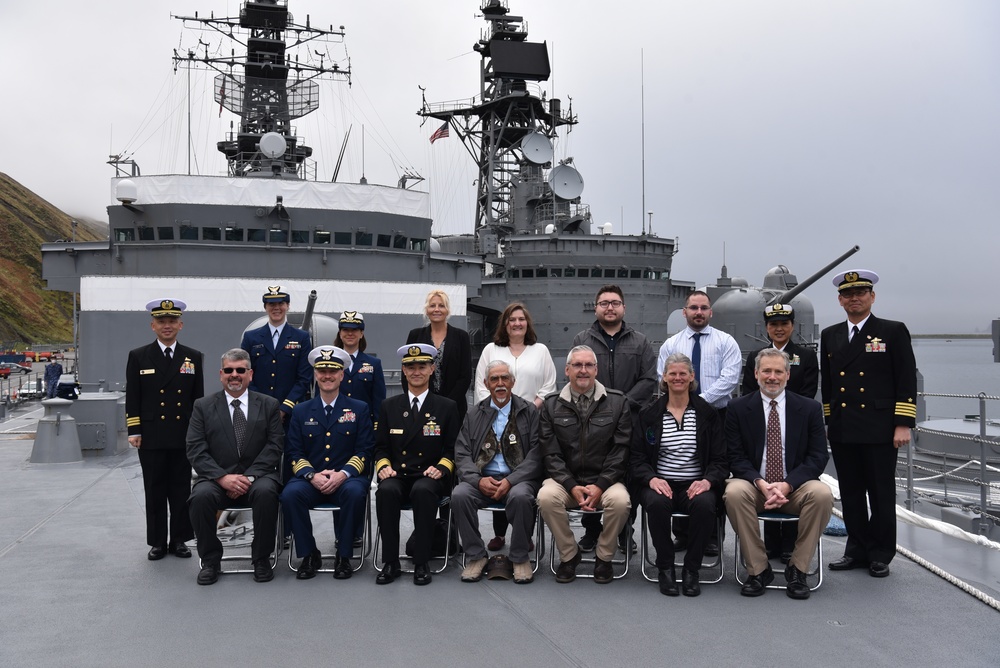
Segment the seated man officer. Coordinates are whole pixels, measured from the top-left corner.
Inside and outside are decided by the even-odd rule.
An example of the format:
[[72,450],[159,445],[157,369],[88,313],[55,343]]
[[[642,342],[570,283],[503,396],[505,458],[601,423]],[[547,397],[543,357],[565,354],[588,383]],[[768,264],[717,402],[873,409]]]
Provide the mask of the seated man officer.
[[249,355],[238,347],[223,354],[220,375],[223,390],[195,401],[186,439],[187,455],[197,477],[188,501],[189,515],[197,540],[197,549],[203,565],[196,581],[201,585],[211,585],[217,581],[224,548],[216,533],[217,511],[235,506],[251,506],[254,533],[251,548],[255,582],[267,582],[273,578],[270,556],[275,547],[280,481],[278,469],[284,437],[279,404],[272,397],[248,390],[252,375]]
[[455,446],[456,464],[460,481],[452,495],[453,516],[461,537],[468,562],[461,576],[463,582],[480,581],[488,561],[488,554],[479,531],[478,509],[497,502],[503,503],[512,529],[509,559],[513,564],[513,580],[519,584],[530,583],[534,577],[528,557],[530,537],[534,523],[534,499],[539,487],[542,470],[540,450],[537,446],[538,414],[533,404],[513,394],[515,377],[507,362],[494,359],[487,368],[484,382],[491,396],[471,408],[465,418]]
[[562,559],[555,578],[558,583],[574,581],[582,555],[569,525],[567,509],[604,510],[604,525],[596,549],[594,580],[602,585],[613,580],[612,559],[616,551],[618,534],[625,524],[631,507],[629,494],[623,482],[628,464],[631,434],[631,414],[626,396],[617,390],[607,389],[596,379],[597,367],[596,355],[590,347],[582,345],[570,349],[565,369],[570,382],[558,393],[547,396],[540,409],[539,440],[547,476],[538,495],[537,501],[543,519],[552,532]]
[[741,591],[743,596],[760,596],[774,578],[759,531],[758,512],[777,511],[799,516],[799,531],[790,560],[785,570],[788,597],[805,600],[811,594],[805,576],[822,531],[826,526],[832,510],[833,498],[829,487],[818,479],[828,461],[822,410],[819,402],[785,391],[790,365],[786,354],[773,348],[760,351],[754,364],[760,390],[730,402],[725,425],[726,440],[732,478],[728,481],[724,497],[728,517],[738,534],[749,576]]
[[281,495],[282,508],[295,542],[296,554],[302,559],[296,575],[297,579],[311,579],[322,566],[321,554],[314,539],[309,511],[319,504],[330,503],[340,507],[336,530],[343,539],[338,542],[334,579],[349,579],[352,574],[353,538],[357,524],[363,522],[370,484],[365,472],[373,446],[373,425],[367,404],[342,395],[340,389],[345,367],[351,359],[345,350],[332,346],[319,346],[307,355],[320,395],[295,406],[289,422],[286,449],[292,475]]
[[392,583],[401,573],[399,558],[399,524],[402,504],[412,504],[414,530],[413,537],[414,585],[428,585],[432,579],[428,565],[431,555],[433,532],[439,502],[451,492],[455,440],[460,427],[457,405],[452,399],[429,392],[429,384],[435,368],[433,361],[438,351],[430,344],[411,344],[400,347],[397,351],[407,383],[407,391],[383,402],[375,450],[375,469],[377,477],[376,506],[384,565],[375,582],[381,585]]

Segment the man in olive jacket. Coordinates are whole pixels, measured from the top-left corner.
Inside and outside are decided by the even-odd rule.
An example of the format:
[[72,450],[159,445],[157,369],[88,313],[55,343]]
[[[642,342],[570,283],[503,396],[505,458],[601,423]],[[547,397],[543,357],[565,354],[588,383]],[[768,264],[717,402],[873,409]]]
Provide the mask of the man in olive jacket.
[[627,398],[619,391],[607,389],[596,379],[597,361],[593,350],[587,346],[577,346],[570,350],[565,370],[570,382],[559,393],[548,396],[542,405],[539,426],[539,443],[542,450],[547,477],[538,496],[538,505],[544,521],[553,533],[562,560],[555,579],[562,584],[574,580],[581,555],[568,521],[567,509],[604,510],[604,526],[596,550],[594,577],[598,583],[609,583],[613,577],[611,561],[617,548],[617,536],[627,519],[631,505],[629,494],[623,482],[628,465],[631,433],[631,416]]
[[473,582],[480,580],[487,565],[488,554],[479,531],[478,510],[494,503],[503,504],[512,529],[509,557],[514,566],[514,581],[519,584],[530,583],[534,577],[528,557],[530,537],[534,522],[534,501],[542,476],[541,452],[538,446],[538,413],[532,403],[514,395],[512,389],[516,379],[507,362],[495,359],[487,368],[485,382],[491,396],[471,408],[465,418],[455,446],[455,461],[460,482],[452,493],[453,514],[467,557],[467,565],[462,574],[462,581]]

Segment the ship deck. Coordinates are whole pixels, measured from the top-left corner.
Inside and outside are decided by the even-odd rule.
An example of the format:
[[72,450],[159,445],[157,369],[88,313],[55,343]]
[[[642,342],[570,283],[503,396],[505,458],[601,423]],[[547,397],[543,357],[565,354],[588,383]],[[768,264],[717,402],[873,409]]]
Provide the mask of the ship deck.
[[[889,579],[873,579],[864,571],[828,573],[809,601],[794,601],[771,589],[760,599],[741,598],[732,570],[734,543],[730,529],[724,547],[726,574],[721,584],[705,585],[699,599],[666,598],[639,574],[637,555],[626,578],[603,586],[586,579],[562,586],[542,570],[532,585],[520,586],[504,580],[461,584],[456,561],[428,587],[416,587],[405,577],[390,586],[376,586],[370,562],[349,581],[334,581],[329,574],[301,583],[280,560],[273,582],[256,585],[249,575],[226,575],[210,588],[196,585],[197,559],[146,560],[141,473],[135,453],[88,459],[79,464],[29,464],[34,426],[42,411],[37,405],[16,410],[0,427],[0,466],[6,491],[0,500],[0,586],[5,604],[0,608],[0,666],[261,665],[346,665],[421,666],[440,665],[611,666],[682,662],[687,666],[756,665],[807,661],[809,665],[996,665],[996,610],[913,561],[897,554]],[[926,529],[900,524],[899,544],[993,597],[1000,598],[1000,551],[959,541]],[[826,561],[842,554],[844,538],[823,537]]]

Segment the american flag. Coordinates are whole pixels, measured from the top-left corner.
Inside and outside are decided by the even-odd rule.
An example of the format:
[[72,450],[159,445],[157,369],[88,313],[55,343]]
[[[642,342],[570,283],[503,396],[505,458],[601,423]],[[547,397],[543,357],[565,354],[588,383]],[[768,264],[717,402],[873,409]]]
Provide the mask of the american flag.
[[443,125],[434,132],[430,137],[430,143],[432,144],[439,139],[445,138],[449,136],[449,126],[447,120]]

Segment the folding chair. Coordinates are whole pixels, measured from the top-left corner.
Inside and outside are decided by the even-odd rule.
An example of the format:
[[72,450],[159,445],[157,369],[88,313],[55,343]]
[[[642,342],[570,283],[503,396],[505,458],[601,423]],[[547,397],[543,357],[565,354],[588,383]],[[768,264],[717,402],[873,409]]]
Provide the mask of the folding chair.
[[[805,574],[807,579],[813,577],[817,578],[815,586],[810,586],[810,591],[814,591],[820,587],[823,581],[823,569],[822,534],[820,534],[816,552],[816,567]],[[758,521],[763,522],[799,522],[799,516],[773,511],[766,511],[758,514]],[[736,537],[735,564],[734,568],[737,582],[742,586],[745,582],[746,569],[742,561],[739,538],[738,534]],[[774,582],[766,587],[770,589],[786,589],[784,578],[776,577],[785,573],[785,568],[773,569],[776,576]]]
[[[649,581],[654,582],[658,580],[658,570],[651,553],[650,544],[649,522],[645,506],[641,510],[641,527],[642,537],[640,543],[640,557],[641,571],[644,578]],[[724,567],[722,555],[723,547],[721,539],[724,530],[725,514],[717,516],[720,541],[718,555],[706,562],[703,556],[702,567],[698,574],[707,571],[711,574],[699,578],[699,582],[703,584],[714,584],[720,582],[724,575]],[[688,514],[675,512],[671,514],[671,518],[689,517]],[[683,561],[677,561],[675,556],[674,570],[683,568]]]

